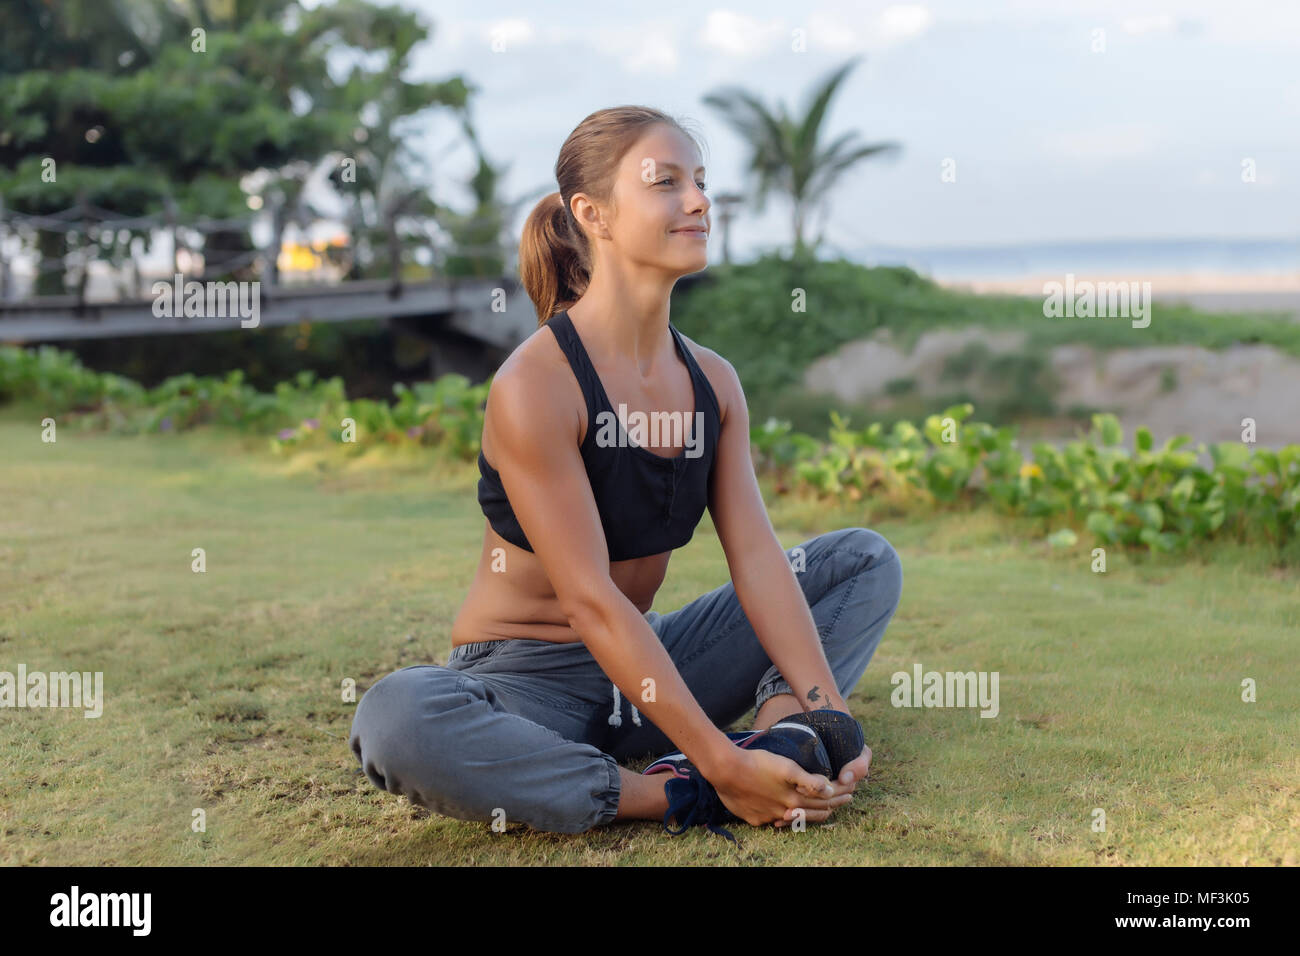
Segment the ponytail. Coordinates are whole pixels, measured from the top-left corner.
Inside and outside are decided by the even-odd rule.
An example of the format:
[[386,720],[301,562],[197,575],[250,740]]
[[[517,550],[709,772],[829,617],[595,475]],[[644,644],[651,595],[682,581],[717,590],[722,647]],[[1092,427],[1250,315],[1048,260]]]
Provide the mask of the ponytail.
[[556,191],[544,197],[532,211],[524,225],[519,254],[519,270],[521,282],[536,308],[539,327],[555,314],[572,305],[586,292],[590,279],[590,261],[586,238],[576,226],[560,192]]

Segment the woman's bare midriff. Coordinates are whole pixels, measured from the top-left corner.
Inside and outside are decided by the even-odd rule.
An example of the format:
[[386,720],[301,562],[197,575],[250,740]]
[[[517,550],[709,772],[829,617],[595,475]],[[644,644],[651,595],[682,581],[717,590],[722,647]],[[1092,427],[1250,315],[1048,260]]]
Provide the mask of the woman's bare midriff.
[[[452,625],[451,640],[452,647],[467,643],[515,638],[571,643],[582,640],[568,623],[538,556],[502,539],[485,520],[484,545],[472,585]],[[629,560],[610,562],[610,578],[642,614],[649,611],[656,593],[665,578],[671,551]],[[506,571],[493,571],[494,549],[503,548]]]

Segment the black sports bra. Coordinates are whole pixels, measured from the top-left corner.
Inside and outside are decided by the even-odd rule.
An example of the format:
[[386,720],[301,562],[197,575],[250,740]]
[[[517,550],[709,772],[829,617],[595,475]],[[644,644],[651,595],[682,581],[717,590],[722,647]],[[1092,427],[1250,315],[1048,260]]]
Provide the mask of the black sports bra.
[[[707,505],[709,480],[720,430],[720,410],[714,391],[676,328],[668,323],[679,353],[691,373],[696,413],[684,431],[694,442],[701,423],[703,437],[694,448],[689,442],[677,456],[669,458],[633,444],[611,404],[567,311],[561,311],[546,322],[567,358],[587,402],[588,422],[581,450],[605,536],[610,561],[628,560],[679,548],[690,541]],[[477,498],[491,526],[502,538],[528,551],[533,551],[514,514],[498,474],[480,450]],[[616,429],[619,443],[598,439],[598,435],[610,439]]]

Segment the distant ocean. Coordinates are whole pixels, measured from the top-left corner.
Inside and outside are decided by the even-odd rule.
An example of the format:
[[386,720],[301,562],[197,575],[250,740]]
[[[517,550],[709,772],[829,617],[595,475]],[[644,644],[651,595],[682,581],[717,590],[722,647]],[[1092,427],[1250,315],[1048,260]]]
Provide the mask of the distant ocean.
[[853,250],[853,258],[871,265],[904,265],[940,281],[968,281],[1014,279],[1067,273],[1105,275],[1137,273],[1154,274],[1300,274],[1300,237],[1292,239],[1167,239],[1061,242],[991,246],[912,247],[872,245]]

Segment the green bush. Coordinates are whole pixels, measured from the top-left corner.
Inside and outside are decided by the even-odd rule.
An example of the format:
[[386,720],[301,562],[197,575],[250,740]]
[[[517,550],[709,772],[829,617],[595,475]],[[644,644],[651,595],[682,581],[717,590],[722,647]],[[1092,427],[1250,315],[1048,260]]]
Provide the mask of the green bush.
[[978,371],[982,371],[987,366],[991,350],[982,342],[975,341],[968,343],[958,352],[945,358],[942,374],[945,380],[964,380],[969,378]]
[[355,422],[355,443],[359,448],[375,442],[413,442],[445,450],[462,460],[476,457],[482,429],[482,410],[490,383],[472,386],[464,376],[447,375],[432,383],[419,383],[410,390],[399,383],[393,387],[398,400],[392,405],[367,399],[348,400],[341,377],[318,381],[311,370],[300,371],[291,381],[277,383],[272,393],[260,392],[245,382],[243,371],[233,370],[224,377],[178,374],[149,389],[117,375],[86,370],[73,354],[47,346],[32,350],[0,346],[0,401],[29,400],[43,407],[46,414],[69,417],[84,428],[103,428],[130,434],[182,431],[208,423],[271,436],[272,448],[281,451],[327,435],[341,441],[346,419]]
[[885,384],[884,390],[886,394],[893,396],[898,395],[904,395],[914,392],[916,388],[916,382],[914,378],[910,377],[903,377],[889,380]]
[[[834,410],[827,441],[794,430],[789,422],[772,416],[750,428],[758,469],[775,474],[778,492],[860,501],[870,495],[898,506],[972,507],[983,504],[1058,526],[1048,539],[1054,548],[1074,547],[1076,530],[1089,532],[1098,544],[1178,551],[1194,540],[1228,534],[1241,541],[1260,538],[1284,550],[1300,537],[1300,445],[1254,450],[1236,441],[1209,445],[1212,469],[1202,468],[1187,436],[1176,436],[1155,450],[1149,429],[1137,428],[1132,453],[1122,446],[1122,428],[1113,413],[1092,413],[1090,433],[1061,446],[1035,441],[1030,457],[1018,446],[1014,427],[967,421],[975,409],[971,402],[958,402],[918,426],[905,419],[855,430]],[[490,381],[476,386],[455,373],[412,386],[394,385],[395,401],[347,400],[341,378],[316,381],[315,373],[305,370],[267,394],[246,385],[239,370],[220,378],[180,374],[150,390],[114,374],[88,371],[71,355],[48,346],[33,350],[0,346],[0,400],[33,400],[45,414],[71,418],[82,426],[132,433],[174,432],[208,424],[268,435],[272,448],[282,453],[313,442],[339,444],[349,427],[357,448],[376,443],[419,444],[463,461],[478,454]],[[1040,367],[1018,359],[997,367],[1014,379],[1038,374]]]
[[[1254,450],[1235,442],[1215,443],[1209,449],[1214,466],[1209,472],[1198,464],[1198,451],[1182,450],[1192,439],[1179,435],[1154,450],[1149,429],[1136,429],[1133,454],[1121,446],[1123,431],[1113,414],[1093,414],[1090,435],[1056,447],[1046,442],[1034,442],[1031,458],[1021,453],[1012,426],[996,428],[981,422],[964,423],[974,409],[968,402],[927,417],[920,430],[908,422],[896,422],[888,431],[878,422],[856,432],[835,412],[826,444],[790,432],[788,424],[774,418],[751,430],[762,463],[777,470],[785,488],[818,496],[856,502],[870,495],[909,502],[968,507],[988,502],[1000,509],[1091,532],[1097,542],[1165,551],[1183,550],[1192,541],[1224,533],[1243,541],[1260,536],[1281,550],[1300,535],[1300,445]],[[1053,546],[1065,546],[1067,534],[1052,537]]]

